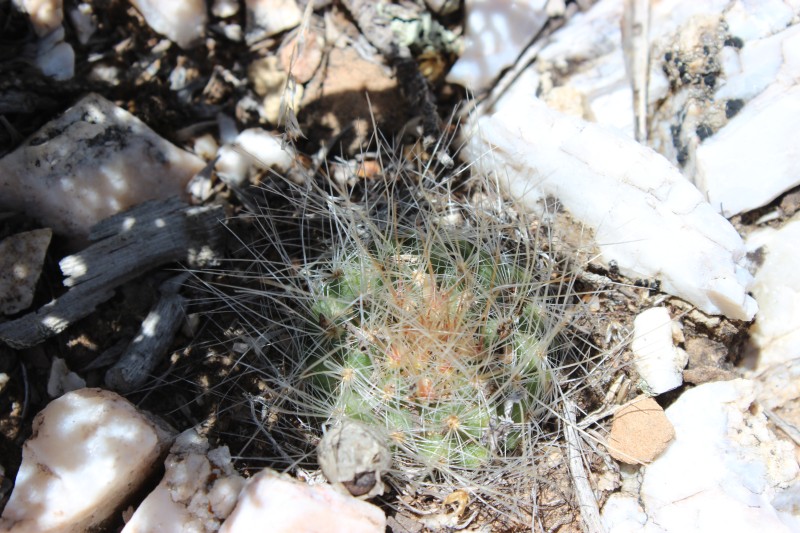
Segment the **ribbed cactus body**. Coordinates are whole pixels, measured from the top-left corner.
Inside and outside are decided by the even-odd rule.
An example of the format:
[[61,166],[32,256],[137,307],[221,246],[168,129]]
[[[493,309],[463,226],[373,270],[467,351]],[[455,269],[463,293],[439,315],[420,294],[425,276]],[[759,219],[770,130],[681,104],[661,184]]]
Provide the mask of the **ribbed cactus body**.
[[[502,194],[495,176],[482,176],[468,163],[459,168],[444,165],[449,159],[398,150],[382,151],[386,144],[377,141],[381,172],[340,182],[323,173],[263,177],[262,187],[243,195],[249,215],[236,222],[245,230],[240,249],[233,245],[233,278],[225,270],[204,284],[221,298],[223,317],[232,309],[237,319],[223,334],[232,336],[242,379],[229,381],[247,392],[245,414],[258,425],[241,454],[245,457],[254,447],[269,464],[289,470],[320,467],[333,485],[360,497],[381,495],[385,478],[400,496],[418,496],[419,509],[427,508],[426,496],[460,489],[518,521],[529,523],[529,508],[517,496],[529,492],[561,444],[563,405],[595,386],[586,379],[608,356],[595,351],[591,337],[596,332],[588,303],[594,299],[577,275],[591,252],[575,248],[578,232],[560,233],[558,206],[544,202],[544,217],[522,212]],[[229,412],[242,413],[237,404]]]
[[352,239],[329,259],[318,261],[307,271],[311,305],[309,317],[316,353],[309,355],[305,377],[318,405],[329,405],[331,421],[349,418],[384,429],[391,439],[397,463],[427,470],[479,469],[495,458],[518,452],[529,422],[540,412],[553,384],[546,356],[553,337],[547,332],[549,318],[541,296],[545,285],[534,270],[531,255],[508,248],[499,232],[487,233],[484,226],[479,232],[440,228],[377,236],[366,242]]

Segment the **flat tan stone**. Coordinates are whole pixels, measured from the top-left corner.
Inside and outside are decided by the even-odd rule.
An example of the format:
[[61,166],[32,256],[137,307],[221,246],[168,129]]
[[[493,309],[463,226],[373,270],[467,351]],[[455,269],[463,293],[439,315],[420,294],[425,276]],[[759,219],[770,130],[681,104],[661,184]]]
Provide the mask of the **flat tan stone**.
[[619,410],[614,417],[607,445],[609,452],[616,460],[629,464],[643,464],[650,463],[664,451],[675,436],[674,428],[657,402],[651,398],[643,398]]

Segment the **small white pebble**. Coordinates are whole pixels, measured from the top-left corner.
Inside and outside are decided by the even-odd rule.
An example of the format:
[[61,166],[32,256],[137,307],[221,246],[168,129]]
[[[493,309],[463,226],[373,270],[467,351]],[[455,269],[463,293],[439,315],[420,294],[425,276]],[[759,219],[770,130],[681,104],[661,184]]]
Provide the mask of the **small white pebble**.
[[217,17],[222,18],[228,18],[237,14],[240,8],[238,0],[214,0],[212,7],[212,14]]
[[97,29],[97,21],[91,4],[86,2],[81,2],[75,7],[71,9],[68,14],[71,22],[76,32],[78,40],[81,44],[87,44]]
[[250,170],[254,168],[273,168],[278,171],[285,172],[293,166],[296,155],[291,146],[283,146],[280,138],[274,134],[258,128],[251,128],[238,135],[232,144],[221,147],[218,152],[218,158],[215,168],[220,178],[227,184],[233,186],[242,186],[249,176]]
[[149,26],[155,31],[165,36],[182,48],[187,49],[196,46],[202,42],[207,22],[206,3],[202,0],[185,0],[168,2],[149,0],[131,0],[132,4],[139,10]]
[[245,0],[247,11],[247,38],[272,36],[284,31],[296,27],[302,19],[302,13],[295,0]]
[[641,313],[634,320],[634,330],[631,348],[634,355],[634,365],[637,371],[646,383],[650,392],[656,395],[679,387],[683,383],[682,370],[688,360],[687,353],[675,347],[673,343],[673,330],[672,321],[666,308],[656,306]]

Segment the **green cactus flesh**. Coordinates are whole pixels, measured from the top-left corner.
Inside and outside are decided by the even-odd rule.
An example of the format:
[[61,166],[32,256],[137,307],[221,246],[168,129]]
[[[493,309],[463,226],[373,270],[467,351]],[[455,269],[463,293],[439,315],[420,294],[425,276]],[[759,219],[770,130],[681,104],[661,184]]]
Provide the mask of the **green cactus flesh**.
[[493,458],[518,451],[525,429],[552,387],[547,362],[547,317],[540,294],[542,286],[517,254],[505,252],[479,238],[452,237],[441,231],[434,240],[416,235],[377,244],[353,246],[328,261],[318,262],[309,282],[315,353],[311,355],[305,374],[315,397],[330,408],[330,419],[348,417],[384,428],[401,460],[431,468],[479,468]]

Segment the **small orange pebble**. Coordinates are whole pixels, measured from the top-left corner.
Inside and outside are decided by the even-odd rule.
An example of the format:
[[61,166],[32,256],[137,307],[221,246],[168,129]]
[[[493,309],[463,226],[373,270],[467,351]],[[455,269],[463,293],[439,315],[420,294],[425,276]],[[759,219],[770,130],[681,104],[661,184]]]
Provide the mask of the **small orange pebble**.
[[609,452],[614,459],[629,464],[646,464],[651,462],[663,452],[675,436],[674,428],[667,418],[663,410],[653,398],[640,398],[617,412],[614,417],[607,445]]
[[362,178],[369,179],[373,179],[382,173],[382,168],[379,162],[374,160],[367,160],[359,163],[356,173],[357,177]]

